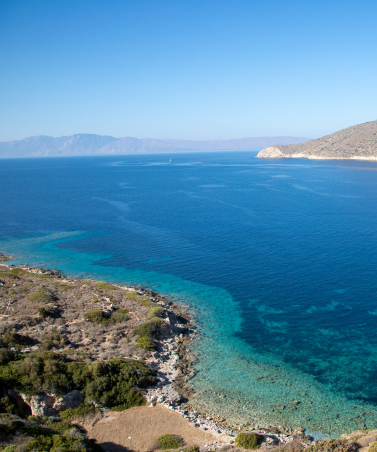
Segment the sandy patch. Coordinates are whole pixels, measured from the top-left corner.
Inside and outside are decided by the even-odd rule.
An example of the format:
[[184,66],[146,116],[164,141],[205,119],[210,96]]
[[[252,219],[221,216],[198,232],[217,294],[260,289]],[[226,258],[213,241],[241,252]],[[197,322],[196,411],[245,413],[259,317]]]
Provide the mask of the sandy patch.
[[173,434],[180,435],[184,440],[186,445],[197,445],[201,447],[207,444],[220,443],[228,443],[235,439],[224,434],[220,434],[204,431],[196,427],[177,413],[160,405],[153,407],[134,407],[119,413],[111,412],[92,427],[83,425],[87,428],[89,438],[94,439],[108,452],[134,451],[146,452],[158,437],[164,434]]

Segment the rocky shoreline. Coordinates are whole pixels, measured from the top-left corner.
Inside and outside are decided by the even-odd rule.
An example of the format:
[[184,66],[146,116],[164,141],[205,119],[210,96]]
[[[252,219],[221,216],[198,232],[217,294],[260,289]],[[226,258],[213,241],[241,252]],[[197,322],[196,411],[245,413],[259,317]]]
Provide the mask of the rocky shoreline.
[[[111,284],[118,289],[129,291],[149,300],[164,310],[164,323],[156,340],[157,349],[149,353],[145,353],[142,357],[148,367],[155,370],[159,381],[156,386],[148,388],[145,393],[149,406],[162,405],[177,413],[198,428],[210,432],[227,435],[234,438],[240,430],[245,431],[252,431],[263,435],[265,439],[265,447],[269,448],[284,444],[298,438],[306,445],[311,443],[311,438],[303,434],[303,429],[299,429],[293,432],[280,427],[272,431],[256,430],[247,425],[234,425],[227,423],[225,419],[208,412],[199,412],[190,406],[189,401],[194,395],[193,391],[188,382],[193,373],[194,358],[190,351],[190,343],[193,337],[197,334],[194,321],[186,311],[163,295],[151,290],[142,287]],[[42,277],[58,278],[60,284],[97,284],[99,281],[89,280],[81,280],[74,278],[67,278],[57,270],[49,270],[30,266],[26,264],[18,267],[24,271]],[[45,415],[62,402],[51,395],[43,397],[34,397],[32,402],[33,406],[33,414]],[[5,263],[13,258],[0,253],[1,265],[6,266],[11,270],[16,267]],[[224,443],[208,445],[208,450],[213,450],[224,447]],[[24,352],[32,351],[33,347],[24,349]],[[66,329],[65,325],[60,328]]]
[[[158,380],[156,385],[147,387],[143,392],[150,407],[161,405],[176,413],[200,430],[222,436],[221,441],[214,442],[200,448],[200,452],[233,449],[235,438],[240,431],[263,435],[262,449],[284,448],[291,444],[300,450],[317,443],[301,428],[291,429],[280,426],[273,426],[268,429],[258,429],[248,424],[229,424],[226,419],[208,412],[199,412],[190,405],[190,399],[195,395],[188,381],[194,372],[195,359],[190,349],[190,342],[198,333],[194,320],[187,311],[171,301],[164,295],[142,287],[118,285],[85,279],[68,278],[56,270],[48,270],[27,265],[14,266],[6,263],[13,258],[0,253],[0,263],[1,287],[0,326],[7,322],[13,323],[16,330],[35,342],[26,344],[13,352],[26,353],[52,349],[66,356],[82,356],[87,363],[104,362],[110,359],[127,358],[144,364],[155,371]],[[8,396],[15,399],[21,397],[18,403],[31,410],[32,416],[58,416],[59,410],[73,408],[83,403],[84,395],[76,389],[64,395],[50,394],[29,397],[8,389]],[[138,340],[134,333],[146,318],[149,324],[153,318],[150,313],[159,311],[158,326],[154,349],[149,350],[137,345]],[[102,312],[106,322],[122,312],[127,312],[127,316],[118,323],[107,323],[106,327],[92,325],[88,318],[90,312]],[[106,418],[111,419],[111,411],[101,404],[95,404],[99,412],[93,419],[92,426]],[[51,343],[47,349],[41,338],[55,329],[60,334],[59,343]],[[37,293],[51,300],[43,307],[38,308],[39,315],[32,313],[36,311],[35,303],[29,303]],[[90,311],[83,315],[83,309],[88,309],[101,304],[102,311]],[[52,309],[52,318],[40,317],[43,310]],[[83,426],[84,421],[77,418],[75,422]],[[7,280],[6,276],[13,276]]]

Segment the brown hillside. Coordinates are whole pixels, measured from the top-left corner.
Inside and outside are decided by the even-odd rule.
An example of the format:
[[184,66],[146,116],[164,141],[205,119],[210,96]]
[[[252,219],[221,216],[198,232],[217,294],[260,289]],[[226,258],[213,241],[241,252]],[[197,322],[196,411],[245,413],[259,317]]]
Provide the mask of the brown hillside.
[[266,148],[259,152],[257,158],[297,158],[320,159],[348,159],[371,160],[377,160],[377,121],[373,121],[347,128],[327,136],[303,143],[290,145],[278,145]]

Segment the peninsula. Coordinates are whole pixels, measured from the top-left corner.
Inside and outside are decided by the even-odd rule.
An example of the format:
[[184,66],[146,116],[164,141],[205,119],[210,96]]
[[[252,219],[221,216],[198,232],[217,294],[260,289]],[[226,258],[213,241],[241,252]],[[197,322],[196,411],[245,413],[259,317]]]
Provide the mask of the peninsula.
[[318,160],[334,160],[345,159],[366,160],[377,161],[377,121],[369,122],[353,126],[323,137],[303,143],[298,144],[278,145],[267,147],[258,153],[257,158],[304,158]]

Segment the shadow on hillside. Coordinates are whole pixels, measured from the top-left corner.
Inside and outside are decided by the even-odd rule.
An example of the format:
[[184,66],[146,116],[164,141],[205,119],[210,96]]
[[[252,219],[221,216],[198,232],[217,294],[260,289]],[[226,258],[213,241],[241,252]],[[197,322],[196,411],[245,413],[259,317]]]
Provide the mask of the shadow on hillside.
[[97,444],[102,447],[105,452],[133,452],[132,449],[130,449],[124,446],[110,442],[102,442]]

